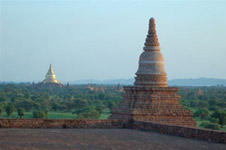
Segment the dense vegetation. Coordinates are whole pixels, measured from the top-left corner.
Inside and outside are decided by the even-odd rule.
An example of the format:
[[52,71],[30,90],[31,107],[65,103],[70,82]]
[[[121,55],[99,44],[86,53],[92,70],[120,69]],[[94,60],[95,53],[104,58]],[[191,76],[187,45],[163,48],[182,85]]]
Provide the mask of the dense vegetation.
[[[108,118],[110,109],[118,105],[118,104],[122,99],[121,95],[122,91],[121,87],[95,85],[91,86],[83,85],[69,86],[61,88],[62,87],[39,87],[35,85],[25,84],[0,84],[0,116],[5,117],[11,117],[30,118],[24,114],[27,112],[32,112],[32,118],[49,118],[47,114],[54,114],[55,112],[68,113],[74,114],[74,118],[90,118],[94,119],[101,118]],[[14,114],[12,113],[16,111],[18,112],[18,116]],[[4,112],[6,113],[4,116]]]
[[[99,85],[81,85],[67,86],[62,88],[58,87],[38,87],[32,84],[0,84],[0,118],[66,118],[70,119],[74,118],[83,119],[81,118],[100,119],[106,119],[110,114],[110,109],[118,105],[122,99],[121,94],[124,92],[120,86],[107,85],[103,86]],[[199,127],[221,130],[226,130],[224,126],[226,123],[226,87],[221,86],[217,87],[181,87],[178,94],[181,95],[181,102],[186,109],[190,109],[194,114],[194,118],[197,122]]]
[[180,102],[184,105],[184,107],[191,110],[194,114],[193,116],[194,118],[197,122],[199,127],[203,127],[206,128],[219,130],[220,129],[226,131],[226,128],[224,128],[224,125],[226,125],[226,87],[220,86],[216,86],[214,87],[181,87],[179,91],[179,95],[181,96]]

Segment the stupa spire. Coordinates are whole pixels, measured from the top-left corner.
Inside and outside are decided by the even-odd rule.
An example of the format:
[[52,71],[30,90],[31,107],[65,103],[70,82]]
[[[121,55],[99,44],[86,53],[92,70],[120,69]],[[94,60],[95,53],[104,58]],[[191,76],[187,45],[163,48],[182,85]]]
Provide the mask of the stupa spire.
[[148,34],[146,38],[145,44],[143,45],[145,45],[144,49],[145,51],[154,50],[160,50],[159,46],[161,45],[159,44],[157,35],[156,30],[155,19],[153,18],[152,17],[149,21],[149,25]]
[[147,36],[145,42],[144,52],[140,55],[138,71],[136,73],[137,77],[134,78],[136,79],[135,84],[137,86],[143,86],[162,87],[166,87],[168,86],[167,81],[166,74],[164,66],[164,59],[160,51],[160,47],[157,36],[156,30],[155,26],[156,27],[154,18],[151,18],[149,21],[148,35]]
[[50,64],[48,72],[52,74],[54,74],[54,72],[52,68],[52,65]]

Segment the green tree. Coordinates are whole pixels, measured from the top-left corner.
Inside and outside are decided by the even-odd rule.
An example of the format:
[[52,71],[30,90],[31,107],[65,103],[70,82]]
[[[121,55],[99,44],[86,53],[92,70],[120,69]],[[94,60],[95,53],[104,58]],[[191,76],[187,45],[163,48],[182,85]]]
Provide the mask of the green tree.
[[194,117],[199,117],[201,120],[206,119],[207,119],[209,115],[209,111],[206,109],[201,109],[197,110],[194,114]]
[[211,111],[216,111],[220,109],[220,107],[216,106],[210,106],[208,109]]
[[0,104],[0,116],[3,110],[2,106]]
[[53,110],[55,111],[60,110],[60,109],[62,105],[59,104],[61,103],[56,102],[52,102],[52,104],[51,105]]
[[216,130],[219,130],[220,129],[220,125],[216,123],[211,123],[205,122],[200,125],[201,126],[205,128]]
[[47,113],[49,112],[45,111],[37,110],[39,111],[34,111],[33,114],[33,118],[47,118],[48,116],[47,117],[48,114]]
[[111,109],[117,106],[117,104],[115,100],[107,100],[109,101],[105,102],[105,105],[110,109]]
[[5,109],[8,116],[12,116],[11,115],[15,110],[16,109],[13,103],[9,103],[6,107]]
[[87,112],[91,109],[93,109],[92,105],[91,107],[87,107],[79,109],[75,109],[72,113],[73,114],[77,114],[77,117],[80,113]]
[[225,124],[226,126],[226,112],[222,110],[218,110],[214,112],[211,116],[212,117],[219,119],[219,123],[221,126],[222,128]]
[[24,94],[24,98],[29,99],[31,98],[30,93],[28,93],[28,92]]
[[199,103],[199,102],[195,100],[191,100],[190,103],[190,107],[197,107]]
[[20,102],[19,107],[23,107],[26,111],[31,111],[29,110],[33,108],[33,103],[35,103],[31,100],[26,99],[26,100]]
[[2,92],[0,92],[0,102],[3,102],[7,100],[6,94]]
[[4,101],[3,103],[0,103],[0,116],[3,111],[5,106],[5,105]]
[[96,108],[95,109],[101,114],[104,109],[106,109],[106,107],[100,100],[96,100],[95,102],[95,106]]
[[76,110],[77,109],[81,109],[87,106],[88,104],[87,100],[83,99],[75,99],[74,101],[75,105]]
[[88,111],[80,113],[77,115],[77,119],[99,119],[97,118],[101,115],[100,114],[97,110],[93,109],[91,109]]
[[209,105],[213,106],[218,104],[219,103],[218,99],[215,98],[209,101]]
[[219,123],[219,119],[217,118],[210,117],[209,120],[211,123]]
[[18,117],[19,115],[21,119],[25,114],[24,115],[25,112],[23,108],[18,108],[17,111],[18,113]]
[[223,109],[226,107],[226,102],[219,102],[217,105]]
[[200,101],[198,104],[198,107],[201,108],[207,108],[208,107],[208,103],[204,101]]
[[64,98],[63,96],[64,100],[72,100],[72,95],[66,94],[65,96],[64,94]]

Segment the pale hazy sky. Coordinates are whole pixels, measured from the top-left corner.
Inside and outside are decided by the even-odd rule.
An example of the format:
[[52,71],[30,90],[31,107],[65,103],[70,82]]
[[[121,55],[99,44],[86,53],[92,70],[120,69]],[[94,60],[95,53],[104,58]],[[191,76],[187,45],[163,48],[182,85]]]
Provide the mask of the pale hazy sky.
[[139,56],[142,52],[148,28],[148,21],[150,17],[154,17],[156,21],[157,31],[162,53],[165,59],[165,67],[169,79],[182,78],[193,78],[204,77],[221,78],[226,79],[226,0],[118,0],[1,0],[0,9],[1,14],[0,19],[0,81],[42,81],[44,78],[50,63],[52,63],[57,79],[61,81],[66,81],[90,79],[104,80],[108,79],[133,78],[138,66],[138,62]]

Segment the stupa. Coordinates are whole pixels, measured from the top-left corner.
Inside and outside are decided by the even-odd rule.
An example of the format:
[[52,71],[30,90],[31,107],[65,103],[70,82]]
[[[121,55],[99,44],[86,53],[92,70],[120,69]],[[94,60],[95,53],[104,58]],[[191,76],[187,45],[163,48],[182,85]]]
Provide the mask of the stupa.
[[174,87],[168,87],[166,74],[164,64],[164,60],[163,56],[160,51],[160,45],[157,36],[155,26],[155,21],[153,17],[149,21],[149,27],[148,34],[146,39],[143,53],[140,55],[138,71],[136,73],[135,82],[133,86],[124,86],[125,93],[122,101],[117,108],[112,109],[110,119],[121,119],[126,121],[130,120],[141,121],[173,125],[186,126],[195,127],[196,123],[192,117],[192,113],[188,110],[185,110],[179,101],[180,97],[177,93],[180,88]]
[[48,72],[46,73],[46,77],[45,78],[42,82],[37,85],[40,86],[44,86],[42,85],[47,86],[57,86],[62,87],[63,86],[57,79],[56,81],[56,77],[51,64],[50,65]]
[[60,82],[56,80],[56,77],[54,72],[52,68],[52,67],[51,63],[48,71],[46,75],[46,77],[43,82],[44,83],[60,83]]

